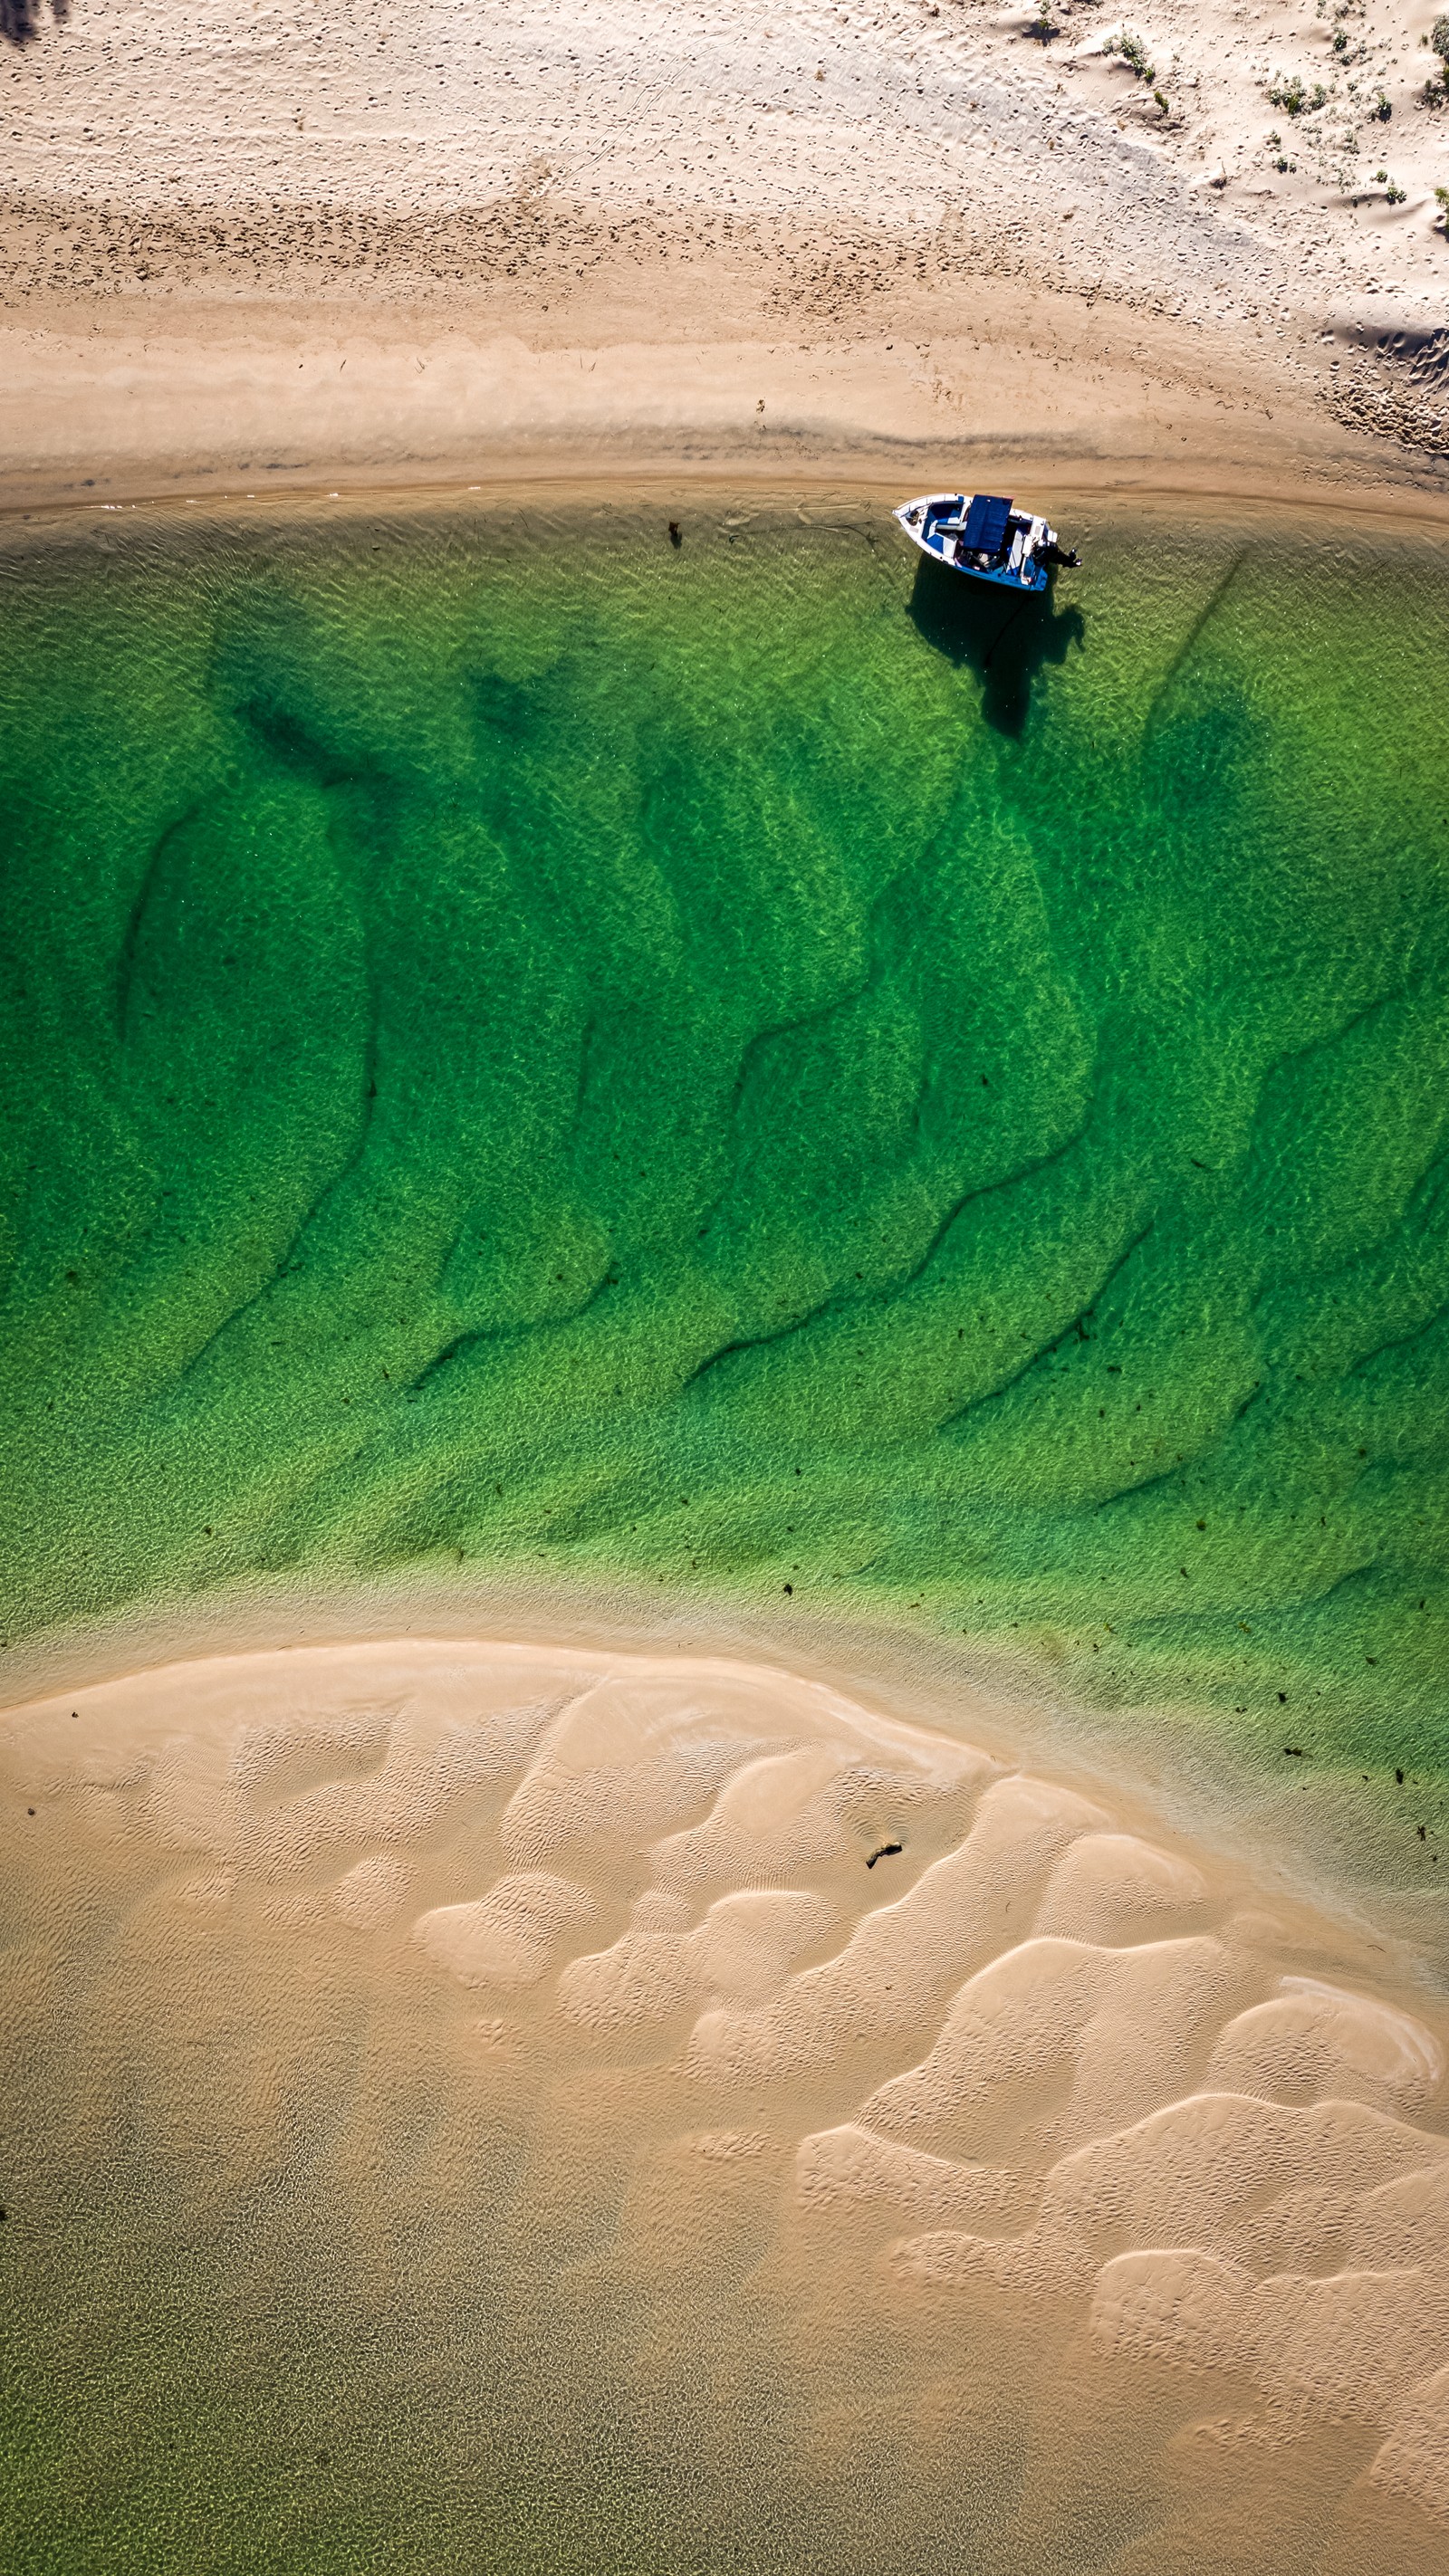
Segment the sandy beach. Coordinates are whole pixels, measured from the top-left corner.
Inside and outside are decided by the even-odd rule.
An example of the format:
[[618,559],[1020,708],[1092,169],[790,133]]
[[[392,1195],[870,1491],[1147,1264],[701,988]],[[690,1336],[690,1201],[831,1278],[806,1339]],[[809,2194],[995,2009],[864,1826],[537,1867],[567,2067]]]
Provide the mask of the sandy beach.
[[1314,15],[1174,0],[1137,24],[1083,1],[1005,15],[975,6],[662,8],[653,0],[497,13],[441,8],[405,27],[367,0],[302,13],[80,1],[0,57],[8,119],[0,384],[0,467],[9,503],[231,488],[465,479],[470,472],[719,468],[797,472],[981,454],[1008,468],[1170,488],[1441,491],[1446,451],[1443,298],[1449,253],[1434,195],[1445,150],[1432,1]]
[[[1442,2222],[1449,2179],[1448,2019],[1441,1998],[1385,1980],[1383,1947],[1206,1846],[950,1733],[900,1722],[807,1675],[724,1659],[417,1637],[205,1658],[89,1685],[11,1712],[3,1733],[7,1838],[15,1855],[9,1956],[45,2151],[16,2161],[9,2236],[43,2259],[45,2171],[68,2136],[94,2161],[116,2119],[138,2123],[157,2174],[178,2156],[206,2207],[242,2206],[305,2136],[383,2247],[398,2201],[464,2217],[477,2161],[509,2144],[509,2296],[610,2300],[626,2410],[707,2375],[724,2424],[749,2379],[748,2338],[767,2332],[786,2382],[801,2487],[838,2476],[841,2410],[905,2446],[924,2494],[952,2462],[1033,2428],[997,2527],[1038,2540],[1001,2563],[1046,2564],[1063,2467],[1107,2420],[1137,2500],[1150,2488],[1156,2565],[1423,2567],[1449,2506],[1449,2283]],[[1331,2507],[1328,2554],[1303,2553]],[[984,2335],[997,2368],[972,2379]]]

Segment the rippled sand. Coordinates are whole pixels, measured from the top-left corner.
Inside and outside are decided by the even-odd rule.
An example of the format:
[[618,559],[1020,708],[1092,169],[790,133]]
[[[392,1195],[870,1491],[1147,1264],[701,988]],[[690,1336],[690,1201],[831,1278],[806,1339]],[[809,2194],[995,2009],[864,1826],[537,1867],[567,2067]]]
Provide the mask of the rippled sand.
[[[63,2328],[35,2326],[32,2366],[102,2411],[113,2402],[128,2261],[165,2280],[193,2356],[208,2333],[263,2357],[295,2297],[315,2344],[319,2409],[345,2412],[369,2317],[410,2318],[431,2350],[429,2406],[453,2415],[485,2341],[511,2443],[559,2457],[578,2407],[594,2407],[625,2465],[580,2467],[627,2491],[640,2461],[689,2512],[691,2563],[947,2565],[999,2569],[1425,2569],[1449,2519],[1449,2161],[1443,2009],[1381,1986],[1382,1952],[1241,1867],[963,1742],[883,1719],[825,1684],[742,1664],[477,1642],[330,1646],[178,1664],[31,1705],[3,1730],[9,2092],[7,2241],[38,2319],[78,2297],[80,2206],[116,2285],[66,2361]],[[687,2563],[652,2488],[639,2539],[555,2538],[553,2564]],[[118,2529],[128,2428],[79,2483],[96,2529]],[[383,2553],[376,2563],[445,2566],[459,2543],[446,2520]],[[259,2436],[244,2515],[296,2475]],[[486,2275],[488,2331],[458,2321]],[[284,2262],[272,2214],[286,2204],[299,2224]],[[309,2475],[350,2479],[346,2444]]]

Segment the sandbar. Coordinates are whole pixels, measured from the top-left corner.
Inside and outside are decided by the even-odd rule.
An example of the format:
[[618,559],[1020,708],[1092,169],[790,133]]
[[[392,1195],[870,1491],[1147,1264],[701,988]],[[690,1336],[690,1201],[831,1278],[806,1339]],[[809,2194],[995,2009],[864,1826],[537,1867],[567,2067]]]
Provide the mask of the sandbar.
[[707,2365],[716,2415],[746,2404],[761,2313],[788,2398],[799,2481],[851,2492],[840,2407],[872,2412],[931,2482],[1034,2426],[1002,2527],[1050,2539],[1061,2462],[1106,2409],[1135,2514],[1148,2491],[1161,2564],[1185,2564],[1208,2471],[1224,2566],[1265,2545],[1296,2551],[1331,2501],[1334,2549],[1303,2563],[1408,2569],[1449,2514],[1449,2008],[1388,1970],[1383,1943],[1101,1787],[1003,1757],[960,1728],[908,1723],[820,1678],[741,1658],[458,1636],[407,1636],[205,1655],[85,1683],[12,1709],[0,1733],[17,1977],[32,2045],[32,2155],[55,2174],[122,2118],[198,2179],[214,2212],[242,2204],[303,2134],[339,2186],[366,2193],[383,2236],[403,2140],[409,2205],[457,2210],[473,2157],[508,2142],[510,2291],[525,2312],[604,2312],[627,2414]]

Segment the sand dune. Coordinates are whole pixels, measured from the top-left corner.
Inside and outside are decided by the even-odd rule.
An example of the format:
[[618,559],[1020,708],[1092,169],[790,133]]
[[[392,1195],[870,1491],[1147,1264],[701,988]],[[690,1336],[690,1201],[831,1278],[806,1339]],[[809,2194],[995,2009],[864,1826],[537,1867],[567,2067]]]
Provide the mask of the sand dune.
[[239,1655],[139,1674],[17,1711],[3,1732],[8,1834],[21,1863],[4,2035],[33,2068],[31,2156],[58,2169],[102,2155],[121,2087],[154,2142],[220,2209],[281,2156],[288,2117],[323,2136],[337,2177],[407,2170],[412,2205],[465,2215],[479,2156],[507,2152],[514,2296],[614,2301],[613,2360],[635,2401],[706,2374],[717,2441],[766,2350],[786,2373],[794,2476],[840,2499],[862,2475],[862,2441],[928,2446],[912,2530],[925,2550],[927,2490],[1021,2440],[1004,2565],[1029,2565],[1057,2510],[1030,2447],[1053,2408],[1119,2409],[1134,2500],[1113,2547],[1055,2563],[1133,2566],[1125,2524],[1148,2511],[1167,2566],[1191,2522],[1207,2442],[1226,2530],[1260,2526],[1262,2458],[1285,2459],[1271,2525],[1287,2566],[1338,2564],[1311,2520],[1331,2492],[1365,2567],[1427,2565],[1434,2518],[1449,2518],[1449,2126],[1442,2007],[1381,1986],[1370,1946],[1205,1849],[1127,1829],[1100,1796],[1013,1770],[967,1744],[885,1720],[825,1685],[746,1666],[504,1645],[412,1642]]

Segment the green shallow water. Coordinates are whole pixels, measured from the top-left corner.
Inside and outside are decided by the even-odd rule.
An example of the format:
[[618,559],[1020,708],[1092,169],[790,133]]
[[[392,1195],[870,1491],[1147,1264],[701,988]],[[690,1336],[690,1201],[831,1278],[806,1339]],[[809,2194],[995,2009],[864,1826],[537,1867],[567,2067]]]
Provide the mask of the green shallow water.
[[[689,514],[677,553],[652,509],[119,525],[0,551],[4,1639],[275,1577],[471,1566],[763,1605],[780,1624],[865,1615],[1035,1665],[1146,1730],[1165,1702],[1279,1777],[1298,1760],[1359,1789],[1407,1887],[1435,1884],[1449,1789],[1444,1563],[1449,1492],[1449,836],[1445,823],[1446,551],[1092,518],[1086,568],[1039,617],[919,577],[878,510],[716,505]],[[396,2073],[367,2058],[346,1978],[324,1976],[282,1906],[232,1950],[18,1808],[3,1912],[7,2313],[0,2349],[6,2563],[29,2570],[863,2569],[1202,2569],[1198,2506],[1169,2532],[1121,2389],[1075,2353],[1046,2407],[1000,2325],[940,2328],[940,2435],[863,2288],[858,2357],[794,2367],[773,2311],[725,2316],[743,2255],[722,2238],[689,2302],[663,2285],[642,2333],[629,2297],[517,2283],[518,2143],[408,1989]],[[1289,2474],[1276,2451],[1213,2476],[1243,2525],[1213,2563],[1258,2576],[1273,2512],[1336,2532],[1278,2568],[1420,2565],[1423,2523],[1366,2555],[1338,2504],[1353,2446],[1339,2428]]]
[[1449,841],[1444,818],[1449,562],[1442,547],[1093,519],[1086,566],[1040,614],[919,574],[878,509],[713,506],[688,516],[680,549],[644,508],[123,528],[7,545],[0,653],[3,866],[5,1637],[274,1571],[512,1564],[757,1598],[790,1615],[861,1608],[1040,1658],[1074,1690],[1105,1704],[1191,1703],[1280,1770],[1285,1742],[1378,1786],[1403,1768],[1420,1790],[1402,1867],[1428,1878],[1447,1765],[1444,1560],[1449,1521]]

